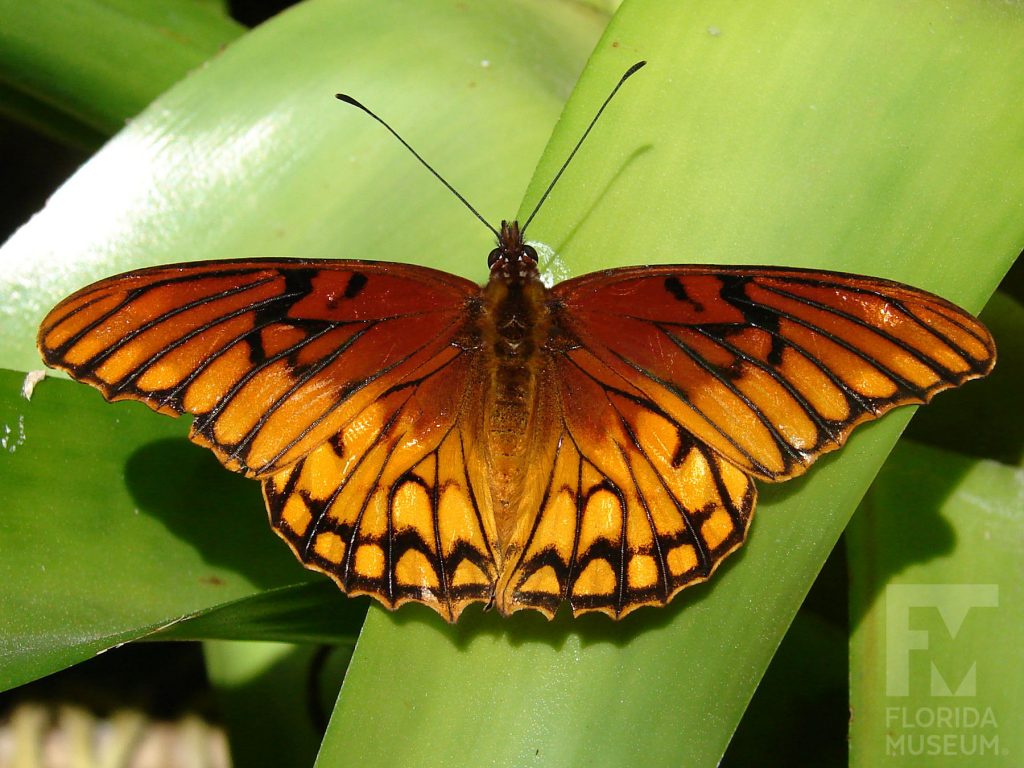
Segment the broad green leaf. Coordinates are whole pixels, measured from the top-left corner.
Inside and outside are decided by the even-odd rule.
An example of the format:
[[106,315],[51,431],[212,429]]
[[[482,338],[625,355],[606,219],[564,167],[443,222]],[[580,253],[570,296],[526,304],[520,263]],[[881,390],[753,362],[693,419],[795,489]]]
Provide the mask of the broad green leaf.
[[[144,406],[129,403],[112,413],[97,392],[65,381],[47,380],[37,386],[31,402],[21,396],[23,373],[0,372],[0,591],[0,691],[78,662],[120,643],[146,635],[191,614],[267,590],[312,580],[269,532],[257,485],[226,474],[213,457],[185,441],[185,422],[153,417]],[[174,481],[168,485],[168,468],[173,468]]]
[[44,210],[0,249],[0,285],[9,299],[0,309],[0,362],[22,371],[38,366],[32,340],[44,311],[69,292],[101,276],[132,267],[197,259],[262,256],[364,258],[418,262],[483,279],[492,237],[375,122],[332,97],[341,90],[369,102],[491,219],[512,216],[554,121],[601,27],[601,16],[568,2],[400,2],[383,5],[365,0],[341,3],[324,0],[296,7],[263,25],[165,95],[114,139],[53,196]]
[[[785,766],[789,768],[822,768],[844,764],[846,755],[847,695],[847,634],[842,628],[802,608],[794,619],[763,677],[721,764],[723,768]],[[766,753],[765,744],[771,744],[770,755]]]
[[[984,765],[1020,750],[1018,729],[1006,726],[1024,717],[1018,695],[1004,696],[1004,691],[1020,690],[1022,681],[1009,659],[1024,640],[1024,615],[1020,600],[1024,539],[1020,458],[1024,449],[1024,431],[1019,428],[1020,381],[1024,372],[1024,307],[1000,292],[982,314],[1000,347],[997,369],[987,380],[955,394],[915,419],[912,440],[905,440],[884,467],[848,528],[851,599],[850,687],[852,712],[851,753],[853,765],[911,765],[923,758],[963,760],[967,753]],[[933,688],[933,674],[952,691],[959,689],[969,673],[974,675],[974,693],[957,696],[937,695]],[[987,610],[972,602],[991,591],[999,606]],[[974,458],[981,449],[1002,458],[1006,465]],[[954,615],[963,618],[962,630],[952,623]],[[921,436],[933,441],[930,447],[916,442]]]
[[[404,133],[482,207],[498,216],[513,211],[565,97],[601,27],[601,17],[570,4],[410,2],[383,5],[371,2],[310,2],[267,23],[159,99],[54,195],[47,207],[0,250],[0,280],[6,299],[0,324],[0,363],[24,370],[39,367],[33,339],[41,315],[59,298],[94,278],[143,264],[228,256],[359,257],[407,259],[483,275],[489,235],[376,124],[332,97],[342,88],[399,117]],[[30,404],[18,396],[22,376],[10,372],[0,393],[0,421],[26,442],[3,461],[0,573],[1,684],[7,688],[199,613],[195,630],[214,637],[343,638],[366,604],[326,590],[296,595],[308,614],[286,627],[278,592],[248,604],[239,598],[320,578],[303,570],[268,529],[258,485],[225,472],[208,453],[185,442],[186,426],[131,404],[108,405],[87,387],[47,380]],[[486,154],[465,153],[463,135],[487,146]],[[174,626],[167,634],[196,637],[186,626]],[[506,115],[508,102],[517,104],[517,121]]]
[[990,461],[967,458],[905,441],[894,451],[850,527],[850,544],[866,556],[851,569],[851,612],[855,630],[851,642],[851,756],[850,765],[877,767],[922,765],[922,761],[985,765],[1014,762],[1024,749],[1024,736],[1019,726],[1024,719],[1024,673],[1018,660],[1024,637],[1024,470]]
[[[159,630],[151,638],[157,640],[247,640],[258,639],[277,642],[335,644],[354,645],[365,618],[369,598],[345,599],[333,583],[325,579],[318,579],[314,582],[267,589],[256,595],[206,609]],[[260,554],[239,551],[236,558],[241,561]],[[221,533],[230,534],[229,528]]]
[[[549,243],[559,256],[554,271],[575,272],[627,263],[701,261],[819,266],[891,277],[925,287],[978,310],[1024,243],[1018,202],[1024,198],[1024,108],[1014,95],[1024,87],[1024,15],[1018,7],[958,2],[950,5],[835,2],[817,5],[779,1],[730,7],[711,2],[627,2],[609,26],[556,130],[522,210],[529,210],[610,87],[627,66],[642,58],[651,63],[627,84],[538,217],[529,237]],[[620,623],[518,616],[508,621],[472,612],[451,629],[416,609],[390,616],[372,607],[317,764],[403,765],[420,763],[514,765],[540,760],[549,765],[716,764],[768,661],[819,568],[910,414],[907,409],[861,431],[839,455],[826,458],[805,477],[778,487],[764,487],[750,542],[706,587],[695,588],[664,611],[645,611]],[[397,723],[396,711],[416,714]]]
[[0,0],[0,81],[13,98],[2,101],[1,111],[59,137],[84,146],[93,146],[122,127],[126,119],[139,113],[153,98],[246,31],[213,4],[184,0]]
[[1024,379],[1024,304],[1000,290],[991,299],[980,316],[995,338],[998,354],[996,368],[987,379],[948,396],[940,398],[913,421],[907,435],[917,442],[971,456],[994,459],[1013,466],[1024,466],[1024,409],[1020,408],[1021,384]]
[[66,114],[63,110],[41,102],[12,87],[6,83],[0,82],[0,113],[6,118],[10,118],[52,139],[70,147],[90,151],[101,144],[107,138],[106,134],[83,124],[75,118]]
[[[554,247],[562,274],[625,263],[711,261],[829,266],[905,279],[977,308],[1024,240],[1015,205],[1022,197],[1020,80],[1020,10],[959,2],[950,6],[829,3],[820,7],[778,1],[731,9],[710,2],[626,4],[607,33],[565,113],[526,200],[527,211],[617,76],[639,57],[652,62],[622,92],[536,221],[530,235]],[[0,355],[14,367],[35,367],[30,338],[43,311],[65,291],[118,268],[190,258],[263,255],[373,257],[427,263],[481,278],[488,237],[377,126],[318,99],[340,89],[369,101],[489,216],[513,211],[559,104],[601,19],[575,6],[556,3],[347,3],[311,2],[259,29],[170,93],[109,146],[0,252],[10,302],[0,328]],[[907,414],[869,428],[802,480],[764,491],[751,542],[710,586],[696,588],[665,611],[648,611],[620,624],[520,616],[504,623],[474,611],[454,628],[411,606],[392,617],[372,608],[321,756],[321,764],[581,764],[711,764],[716,762],[791,616]]]

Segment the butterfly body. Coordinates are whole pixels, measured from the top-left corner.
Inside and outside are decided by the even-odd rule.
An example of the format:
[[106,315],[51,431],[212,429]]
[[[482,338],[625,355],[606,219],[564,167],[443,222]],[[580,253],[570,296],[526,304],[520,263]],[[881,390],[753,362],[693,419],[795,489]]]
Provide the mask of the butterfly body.
[[224,466],[261,481],[272,525],[307,567],[327,574],[348,594],[369,594],[390,608],[419,601],[453,622],[471,602],[484,602],[505,615],[527,607],[551,616],[564,601],[576,612],[599,611],[617,619],[643,605],[664,605],[684,587],[703,581],[744,541],[756,501],[755,477],[776,482],[802,473],[816,457],[841,445],[856,425],[903,404],[927,402],[937,392],[986,374],[994,366],[995,348],[986,329],[970,315],[935,295],[886,280],[813,270],[691,265],[629,267],[581,276],[546,289],[539,278],[536,254],[513,223],[503,224],[486,286],[422,266],[370,261],[254,260],[194,263],[151,268],[102,280],[63,300],[43,320],[37,341],[44,360],[99,388],[108,399],[136,399],[161,412],[194,416],[190,439],[213,450]]
[[551,324],[548,289],[542,284],[537,268],[536,253],[522,243],[516,222],[502,222],[500,246],[490,255],[491,276],[482,290],[484,312],[479,314],[482,366],[487,371],[483,401],[479,404],[484,422],[491,505],[495,515],[496,551],[503,561],[514,555],[509,548],[517,521],[524,483],[529,471],[532,436],[536,434],[535,422],[544,415],[538,413],[538,387],[545,368],[547,338]]

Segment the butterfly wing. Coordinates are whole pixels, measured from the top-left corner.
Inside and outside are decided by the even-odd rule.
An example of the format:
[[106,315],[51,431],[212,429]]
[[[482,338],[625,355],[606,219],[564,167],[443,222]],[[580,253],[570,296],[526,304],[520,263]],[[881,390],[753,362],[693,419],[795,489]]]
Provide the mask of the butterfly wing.
[[260,478],[289,465],[334,434],[393,385],[441,353],[464,331],[466,306],[478,293],[478,286],[455,276],[421,267],[348,261],[252,261],[176,265],[147,269],[102,280],[65,299],[43,320],[37,341],[44,362],[100,389],[108,400],[135,399],[162,413],[195,415],[190,439],[212,449],[226,467]]
[[495,579],[491,531],[486,529],[472,489],[466,443],[473,438],[458,416],[463,403],[480,384],[472,312],[479,295],[478,285],[446,273],[415,266],[353,261],[257,261],[209,262],[153,268],[109,278],[75,293],[52,310],[41,325],[38,341],[43,360],[100,389],[108,400],[135,399],[162,413],[195,415],[189,438],[210,448],[227,467],[262,480],[272,523],[307,566],[329,573],[345,590],[370,593],[392,607],[407,599],[420,599],[451,619],[472,599],[488,599]]
[[803,472],[820,454],[839,447],[855,426],[903,403],[926,402],[937,392],[989,372],[996,353],[989,333],[976,319],[939,297],[889,281],[831,273],[786,269],[671,266],[614,270],[570,280],[552,288],[554,320],[538,422],[546,432],[546,450],[539,452],[538,465],[547,468],[524,496],[522,516],[495,600],[504,612],[534,607],[549,615],[566,599],[576,613],[595,610],[619,617],[643,605],[665,604],[683,587],[705,580],[725,557],[744,541],[757,496],[751,475],[779,481]]
[[263,489],[272,524],[306,566],[327,574],[349,595],[369,594],[393,609],[408,601],[422,602],[453,622],[467,605],[477,601],[491,601],[497,576],[493,517],[480,507],[479,497],[486,487],[486,474],[475,442],[474,405],[482,400],[482,377],[474,357],[454,348],[447,354],[433,359],[410,379],[398,383],[337,434],[291,466],[263,480]]
[[105,280],[68,298],[49,314],[39,333],[43,359],[98,387],[108,399],[139,399],[158,411],[196,415],[190,437],[213,450],[227,467],[261,479],[273,525],[308,567],[325,572],[350,594],[369,593],[392,608],[411,600],[424,602],[452,621],[470,602],[494,599],[503,614],[530,606],[550,615],[564,599],[578,612],[597,610],[618,617],[642,605],[666,603],[685,586],[705,579],[744,539],[757,494],[750,475],[777,481],[801,473],[817,456],[840,445],[855,425],[902,403],[927,401],[938,391],[988,373],[995,360],[991,337],[975,319],[938,297],[884,280],[797,270],[666,267],[616,270],[571,280],[553,289],[554,326],[542,365],[534,467],[523,493],[519,526],[499,554],[492,514],[480,506],[489,486],[474,413],[487,385],[474,319],[479,293],[475,284],[425,268],[358,262],[213,262],[145,270]]
[[819,455],[840,447],[855,426],[903,404],[928,402],[935,393],[989,373],[995,361],[995,346],[986,328],[965,311],[932,294],[890,281],[836,273],[792,269],[666,266],[622,269],[582,276],[556,286],[552,291],[560,305],[559,322],[565,334],[594,355],[615,374],[605,382],[612,387],[631,384],[678,425],[737,467],[766,480],[782,480],[802,473]]
[[644,605],[663,605],[686,586],[706,580],[721,561],[743,542],[755,504],[756,489],[750,476],[722,458],[676,423],[641,392],[623,381],[591,351],[568,344],[549,353],[538,424],[547,432],[546,448],[537,459],[537,466],[546,468],[524,498],[522,524],[513,537],[512,556],[497,587],[496,603],[504,614],[531,607],[551,617],[561,602],[568,601],[575,614],[596,610],[617,619]]

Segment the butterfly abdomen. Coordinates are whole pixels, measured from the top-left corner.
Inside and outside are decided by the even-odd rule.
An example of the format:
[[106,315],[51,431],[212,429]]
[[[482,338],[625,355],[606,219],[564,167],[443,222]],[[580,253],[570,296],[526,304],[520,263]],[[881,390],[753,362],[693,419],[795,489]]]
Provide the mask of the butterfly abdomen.
[[542,344],[549,327],[546,290],[534,273],[522,279],[509,279],[509,275],[495,274],[484,290],[487,309],[481,316],[481,332],[487,364],[487,389],[483,406],[483,424],[491,473],[490,477],[500,540],[518,499],[530,449],[529,441],[536,409],[537,387],[542,359]]

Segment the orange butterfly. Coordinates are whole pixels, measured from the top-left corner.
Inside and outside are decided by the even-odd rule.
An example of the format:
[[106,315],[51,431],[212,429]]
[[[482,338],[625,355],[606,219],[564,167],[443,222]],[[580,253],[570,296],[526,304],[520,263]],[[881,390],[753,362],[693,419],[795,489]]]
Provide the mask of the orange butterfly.
[[667,604],[682,588],[705,580],[746,535],[757,496],[753,478],[777,482],[801,474],[817,457],[842,445],[854,427],[901,404],[927,402],[937,392],[989,373],[996,359],[993,340],[978,320],[937,296],[887,280],[820,271],[759,267],[667,266],[621,268],[585,275],[546,289],[539,277],[536,254],[516,222],[502,223],[486,286],[420,266],[366,261],[245,260],[196,263],[146,269],[103,280],[63,300],[43,321],[37,342],[45,362],[99,388],[108,400],[135,399],[162,413],[194,415],[190,439],[211,449],[226,467],[261,481],[272,525],[307,567],[325,573],[350,595],[369,594],[392,609],[410,600],[426,604],[453,622],[471,602],[491,603],[502,615],[532,607],[551,617],[564,600],[575,612],[598,611],[618,618],[644,605]]

